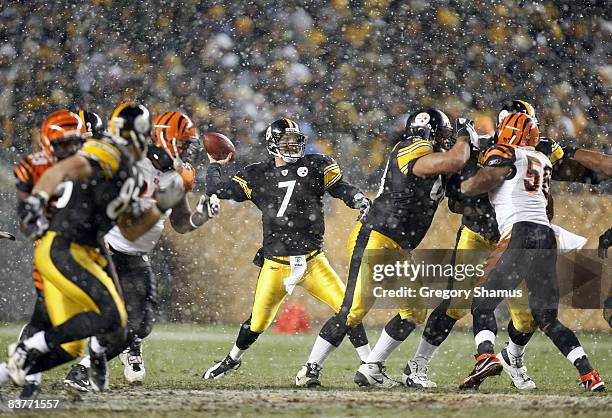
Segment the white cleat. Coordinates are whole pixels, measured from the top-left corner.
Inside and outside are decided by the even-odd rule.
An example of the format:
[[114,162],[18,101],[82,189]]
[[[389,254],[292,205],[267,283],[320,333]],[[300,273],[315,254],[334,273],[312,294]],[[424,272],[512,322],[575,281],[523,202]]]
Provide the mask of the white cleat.
[[26,379],[30,366],[26,365],[28,358],[36,355],[38,352],[33,349],[28,350],[22,341],[17,343],[13,343],[8,346],[8,352],[7,371],[12,381],[19,386],[24,386],[26,383]]
[[129,348],[119,354],[119,358],[124,366],[124,376],[126,380],[129,384],[136,385],[140,385],[144,383],[146,372],[143,359],[141,355],[135,355],[131,353]]
[[531,390],[536,389],[536,384],[530,377],[527,372],[527,369],[523,362],[523,356],[515,357],[505,347],[496,357],[498,358],[503,368],[510,377],[514,386],[521,390]]
[[296,386],[301,387],[313,388],[314,387],[321,387],[320,376],[320,372],[322,367],[316,363],[307,363],[301,367],[296,376],[295,380]]
[[355,375],[354,382],[361,387],[368,387],[372,386],[386,389],[396,387],[400,383],[390,378],[386,375],[383,363],[379,362],[374,363],[362,363]]
[[437,384],[429,379],[427,375],[428,371],[427,363],[423,357],[415,357],[409,361],[404,370],[402,381],[405,386],[410,387],[423,389],[430,388],[436,388]]

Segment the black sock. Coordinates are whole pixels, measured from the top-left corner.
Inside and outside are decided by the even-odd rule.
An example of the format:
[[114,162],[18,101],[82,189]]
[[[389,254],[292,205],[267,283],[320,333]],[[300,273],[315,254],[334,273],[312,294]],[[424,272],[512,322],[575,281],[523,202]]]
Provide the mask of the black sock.
[[356,348],[361,347],[368,344],[368,338],[363,324],[359,324],[359,325],[353,328],[349,328],[347,333],[348,337],[352,344]]
[[423,333],[423,338],[429,343],[435,346],[440,346],[445,340],[447,338],[457,321],[446,314],[446,308],[442,309],[436,308],[430,315],[425,326]]
[[577,369],[579,373],[581,376],[591,372],[593,369],[590,364],[587,356],[586,355],[579,358],[574,361],[574,365]]
[[492,342],[490,341],[484,341],[478,345],[477,352],[480,356],[480,354],[488,353],[493,354],[494,352],[494,346]]
[[236,345],[239,349],[244,350],[248,349],[258,338],[261,333],[252,332],[250,328],[251,324],[250,319],[241,325],[240,330],[238,336],[236,340]]
[[28,374],[32,374],[46,371],[71,361],[75,359],[75,357],[65,351],[61,347],[57,347],[46,353],[37,359],[30,369]]
[[403,320],[399,314],[397,314],[386,324],[385,329],[386,333],[391,337],[397,341],[404,341],[411,333],[415,329],[416,325],[413,321],[409,320]]
[[526,346],[530,340],[534,333],[524,333],[517,330],[514,325],[512,319],[508,325],[508,333],[510,338],[514,344],[522,346]]

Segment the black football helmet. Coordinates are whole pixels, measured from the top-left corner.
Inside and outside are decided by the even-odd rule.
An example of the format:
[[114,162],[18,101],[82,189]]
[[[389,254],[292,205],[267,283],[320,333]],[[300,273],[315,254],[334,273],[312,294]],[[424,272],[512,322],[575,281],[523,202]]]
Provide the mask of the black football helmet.
[[525,101],[521,100],[513,100],[505,103],[502,108],[499,112],[497,121],[498,125],[502,122],[507,115],[514,113],[524,113],[528,115],[531,119],[533,121],[537,124],[535,109],[532,105]]
[[88,111],[86,110],[80,109],[75,112],[83,122],[85,128],[87,132],[85,135],[86,138],[91,137],[99,137],[104,131],[104,124],[102,119],[97,113]]
[[410,115],[407,120],[404,134],[406,137],[415,136],[430,141],[436,150],[449,150],[455,144],[456,137],[448,116],[440,110],[433,108],[421,108]]
[[[282,118],[269,125],[265,134],[266,146],[269,153],[274,156],[281,158],[288,163],[293,163],[305,155],[305,150],[306,136],[301,132],[297,123],[288,118]],[[286,135],[291,135],[291,141],[281,144],[281,139]]]
[[147,108],[142,105],[131,102],[126,102],[119,105],[112,113],[107,125],[107,133],[119,144],[125,146],[133,144],[137,151],[136,160],[146,156],[150,138],[150,133],[152,126],[150,113]]

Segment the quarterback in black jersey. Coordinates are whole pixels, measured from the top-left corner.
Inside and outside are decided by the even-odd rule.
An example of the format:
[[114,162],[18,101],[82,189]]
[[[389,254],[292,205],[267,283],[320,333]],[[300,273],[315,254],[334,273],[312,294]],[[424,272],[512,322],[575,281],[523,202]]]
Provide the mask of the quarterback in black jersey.
[[[138,204],[142,178],[132,163],[146,154],[148,136],[151,125],[148,110],[141,105],[125,103],[116,108],[109,122],[109,134],[89,139],[77,154],[67,158],[45,171],[25,202],[24,228],[33,239],[43,235],[34,252],[35,263],[44,283],[46,307],[53,327],[36,333],[31,337],[9,347],[8,373],[15,384],[23,385],[27,374],[45,371],[83,354],[85,339],[92,336],[89,347],[92,360],[90,378],[92,389],[100,391],[107,387],[105,347],[123,336],[127,318],[124,304],[106,257],[102,237],[116,223],[126,238],[135,240],[157,222],[162,212],[182,198],[182,184],[172,185],[158,195],[157,206],[144,207]],[[58,199],[50,225],[46,224],[45,210],[48,200],[61,182],[66,182],[63,195]],[[81,344],[70,345],[66,350],[63,344],[81,340]]]
[[[436,109],[428,108],[416,111],[408,118],[404,137],[393,147],[386,165],[378,195],[366,217],[358,223],[349,239],[349,272],[346,292],[340,312],[328,320],[321,330],[306,364],[301,368],[296,377],[298,387],[319,384],[319,371],[323,362],[342,341],[347,332],[360,324],[376,300],[365,288],[360,271],[365,251],[383,249],[402,250],[412,250],[420,244],[430,226],[438,205],[445,195],[446,175],[458,172],[467,162],[470,152],[469,143],[477,138],[474,128],[466,121],[460,121],[455,134],[447,115]],[[361,365],[354,381],[361,386],[375,385],[385,387],[392,387],[396,383],[385,375],[383,363],[387,359],[381,347],[397,346],[406,339],[417,324],[425,320],[426,310],[403,300],[399,312],[386,326],[381,337],[365,363]]]
[[[231,199],[237,201],[251,200],[262,213],[263,233],[263,246],[255,260],[261,268],[256,289],[251,316],[241,327],[235,345],[225,359],[216,363],[203,374],[204,379],[220,379],[241,365],[241,356],[271,324],[285,296],[291,294],[296,285],[300,285],[312,295],[325,303],[336,313],[340,310],[345,288],[344,284],[330,265],[322,250],[324,231],[323,196],[327,193],[342,200],[351,208],[360,209],[362,217],[367,212],[371,203],[358,189],[345,181],[338,165],[332,158],[319,154],[305,154],[306,137],[302,134],[297,123],[290,119],[284,118],[273,122],[266,130],[266,146],[272,158],[246,167],[230,179],[222,180],[221,165],[229,161],[229,157],[223,161],[212,160],[206,174],[207,194],[215,194],[221,199]],[[365,360],[370,350],[363,326],[358,326],[349,336],[361,359]]]

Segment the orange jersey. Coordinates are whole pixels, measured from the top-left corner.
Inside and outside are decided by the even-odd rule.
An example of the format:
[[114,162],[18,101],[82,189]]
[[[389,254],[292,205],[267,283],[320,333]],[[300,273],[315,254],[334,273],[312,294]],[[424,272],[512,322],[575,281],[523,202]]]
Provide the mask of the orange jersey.
[[22,158],[16,165],[14,170],[14,174],[17,180],[16,186],[19,191],[30,194],[35,185],[47,169],[54,165],[53,161],[48,157],[46,153],[41,151],[29,154]]

